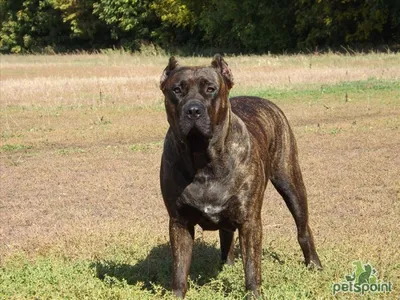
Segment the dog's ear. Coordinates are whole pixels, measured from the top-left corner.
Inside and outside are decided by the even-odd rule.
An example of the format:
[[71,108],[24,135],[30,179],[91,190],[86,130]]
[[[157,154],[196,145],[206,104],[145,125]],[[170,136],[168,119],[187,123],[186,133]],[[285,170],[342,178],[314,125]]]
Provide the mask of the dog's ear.
[[164,70],[161,76],[160,81],[160,89],[163,91],[166,80],[172,71],[177,68],[178,64],[179,65],[177,61],[173,55],[171,58],[170,56],[169,62],[167,66]]
[[231,89],[233,87],[234,83],[232,74],[230,68],[229,68],[227,63],[224,60],[220,54],[216,54],[213,58],[212,63],[211,62],[212,67],[216,69],[222,76],[224,78],[225,82],[229,89]]

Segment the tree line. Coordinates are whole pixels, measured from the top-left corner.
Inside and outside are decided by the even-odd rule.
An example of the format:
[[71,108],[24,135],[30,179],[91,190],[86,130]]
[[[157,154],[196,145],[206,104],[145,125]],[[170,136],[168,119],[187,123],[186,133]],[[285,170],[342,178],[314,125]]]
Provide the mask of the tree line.
[[377,47],[381,45],[400,45],[400,0],[271,0],[267,1],[251,0],[114,0],[0,0],[0,53],[20,53],[50,51],[61,52],[79,50],[91,50],[116,47],[136,51],[145,45],[152,45],[171,52],[198,53],[210,49],[231,53],[276,53],[325,49],[334,49],[342,46],[363,47]]

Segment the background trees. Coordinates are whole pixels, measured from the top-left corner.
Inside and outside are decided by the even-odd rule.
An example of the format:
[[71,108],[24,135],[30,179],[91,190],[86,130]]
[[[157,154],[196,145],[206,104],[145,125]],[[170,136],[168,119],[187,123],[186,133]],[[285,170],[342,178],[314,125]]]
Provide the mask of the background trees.
[[137,51],[142,45],[153,44],[167,50],[189,52],[200,52],[210,49],[228,52],[256,53],[311,50],[344,46],[371,46],[400,44],[400,1],[396,0],[279,0],[262,1],[248,0],[205,0],[201,1],[191,0],[0,0],[0,52],[11,53],[46,51],[65,51],[79,49],[96,49],[112,47],[122,47]]

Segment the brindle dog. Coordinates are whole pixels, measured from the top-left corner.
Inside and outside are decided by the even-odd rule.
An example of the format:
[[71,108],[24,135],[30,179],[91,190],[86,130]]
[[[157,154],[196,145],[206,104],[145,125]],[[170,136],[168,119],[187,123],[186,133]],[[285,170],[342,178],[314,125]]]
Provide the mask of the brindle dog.
[[187,281],[191,260],[194,235],[194,227],[197,223],[205,230],[219,230],[222,261],[232,265],[234,258],[234,231],[238,228],[240,245],[245,274],[246,289],[252,292],[253,296],[260,297],[262,238],[261,207],[268,180],[270,180],[285,201],[296,223],[299,243],[303,252],[306,265],[314,264],[317,268],[322,268],[315,248],[312,234],[309,224],[306,192],[299,165],[295,138],[286,118],[281,110],[273,103],[265,99],[245,96],[228,99],[229,92],[233,85],[233,77],[227,64],[220,55],[215,55],[210,67],[181,67],[173,56],[161,77],[160,87],[165,96],[165,104],[167,116],[170,127],[166,135],[160,173],[161,188],[164,201],[170,217],[169,229],[173,258],[173,291],[177,297],[184,297],[187,290]]

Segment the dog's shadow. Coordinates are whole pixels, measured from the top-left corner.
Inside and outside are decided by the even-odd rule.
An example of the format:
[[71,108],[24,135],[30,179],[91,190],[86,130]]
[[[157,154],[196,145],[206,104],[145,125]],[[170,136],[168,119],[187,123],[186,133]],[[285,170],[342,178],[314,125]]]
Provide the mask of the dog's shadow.
[[[127,264],[111,261],[100,261],[94,262],[91,266],[95,269],[97,277],[103,281],[112,282],[113,278],[122,281],[126,281],[130,286],[139,283],[143,284],[143,288],[154,292],[154,285],[160,285],[167,290],[171,290],[172,278],[172,260],[170,244],[166,243],[154,247],[144,259],[139,261],[135,264]],[[221,271],[222,267],[220,259],[220,250],[213,245],[208,244],[201,241],[196,241],[193,248],[192,261],[190,271],[190,278],[199,285],[203,285],[211,281]]]

